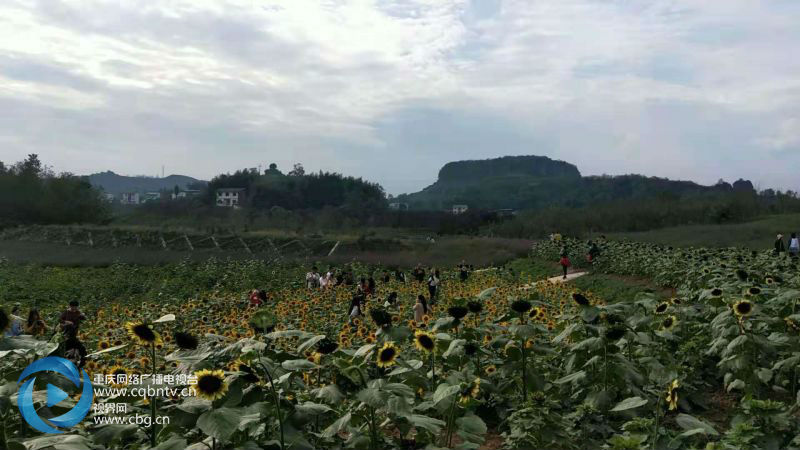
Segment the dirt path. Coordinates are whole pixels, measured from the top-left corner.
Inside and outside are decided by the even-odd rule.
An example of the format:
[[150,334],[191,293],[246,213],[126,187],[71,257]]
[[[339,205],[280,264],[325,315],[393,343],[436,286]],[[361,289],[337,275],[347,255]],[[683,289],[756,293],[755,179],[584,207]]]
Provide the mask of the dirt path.
[[566,279],[563,278],[563,276],[557,276],[529,284],[523,285],[517,289],[524,290],[531,289],[535,284],[540,282],[545,281],[552,283],[559,283],[568,282],[589,273],[586,270],[581,272],[577,272],[569,273]]

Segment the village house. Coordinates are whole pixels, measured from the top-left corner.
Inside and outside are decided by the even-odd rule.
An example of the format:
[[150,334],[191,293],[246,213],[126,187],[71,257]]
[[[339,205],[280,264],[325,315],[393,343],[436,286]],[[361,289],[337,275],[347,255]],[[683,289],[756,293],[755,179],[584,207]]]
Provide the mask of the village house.
[[244,202],[245,188],[221,188],[216,190],[216,205],[226,207],[238,207]]
[[394,210],[402,211],[410,209],[407,203],[395,202],[391,202],[393,203],[389,203],[389,209]]
[[468,209],[468,205],[464,204],[454,204],[452,207],[452,214],[460,214],[465,213]]
[[120,203],[126,205],[136,205],[140,203],[140,196],[138,192],[129,192],[127,193],[122,193],[120,197]]

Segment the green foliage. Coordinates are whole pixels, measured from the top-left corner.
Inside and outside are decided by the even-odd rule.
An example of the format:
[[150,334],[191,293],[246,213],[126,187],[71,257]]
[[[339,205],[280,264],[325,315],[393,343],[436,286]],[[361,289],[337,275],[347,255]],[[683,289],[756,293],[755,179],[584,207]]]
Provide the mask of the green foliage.
[[68,173],[56,175],[40,162],[37,155],[31,153],[26,160],[19,162],[7,169],[0,163],[0,228],[12,225],[36,223],[55,224],[92,223],[107,222],[110,218],[108,205],[100,198],[100,192],[94,189],[84,177],[78,177]]

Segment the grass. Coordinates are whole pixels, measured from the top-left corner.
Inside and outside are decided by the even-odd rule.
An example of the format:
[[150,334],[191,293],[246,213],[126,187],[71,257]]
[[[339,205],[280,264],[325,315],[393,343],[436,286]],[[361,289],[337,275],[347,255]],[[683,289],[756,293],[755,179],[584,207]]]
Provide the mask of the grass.
[[[394,241],[370,243],[360,248],[357,242],[342,243],[332,256],[326,256],[332,245],[324,246],[323,252],[310,256],[299,256],[292,250],[283,251],[286,260],[337,265],[357,261],[364,263],[407,268],[420,263],[427,266],[452,267],[463,261],[479,267],[500,264],[525,256],[530,249],[532,241],[516,239],[463,237],[445,237],[432,243],[419,239],[400,240],[402,246],[398,247]],[[51,242],[13,241],[0,241],[0,257],[16,263],[29,263],[54,266],[107,266],[116,262],[143,265],[156,265],[179,262],[187,258],[193,261],[203,261],[213,257],[219,259],[271,259],[271,252],[257,252],[251,255],[243,250],[198,249],[194,251],[182,250],[167,250],[141,247],[95,248]]]
[[593,292],[597,294],[609,303],[613,303],[623,301],[630,301],[636,298],[637,294],[642,293],[653,293],[657,298],[666,299],[671,297],[671,291],[657,287],[648,280],[643,278],[625,277],[615,275],[598,273],[591,273],[570,282],[577,288]]
[[784,214],[771,216],[748,222],[735,224],[713,225],[688,225],[641,232],[615,233],[605,233],[609,238],[648,242],[681,247],[693,246],[698,247],[743,247],[755,250],[771,249],[777,233],[783,233],[785,239],[793,232],[800,232],[800,214]]

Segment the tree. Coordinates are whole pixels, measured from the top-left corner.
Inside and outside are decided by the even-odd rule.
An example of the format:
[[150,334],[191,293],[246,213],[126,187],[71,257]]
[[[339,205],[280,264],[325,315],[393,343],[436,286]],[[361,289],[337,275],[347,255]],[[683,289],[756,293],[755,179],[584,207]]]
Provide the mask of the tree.
[[173,190],[174,196],[175,194],[176,198],[180,191],[180,189],[178,185],[175,185]]
[[305,175],[305,171],[303,166],[301,163],[298,163],[294,164],[293,169],[287,174],[290,176],[296,176],[300,177]]
[[27,158],[23,161],[17,164],[17,171],[20,175],[25,176],[38,177],[42,172],[42,165],[39,159],[37,154],[29,154]]

